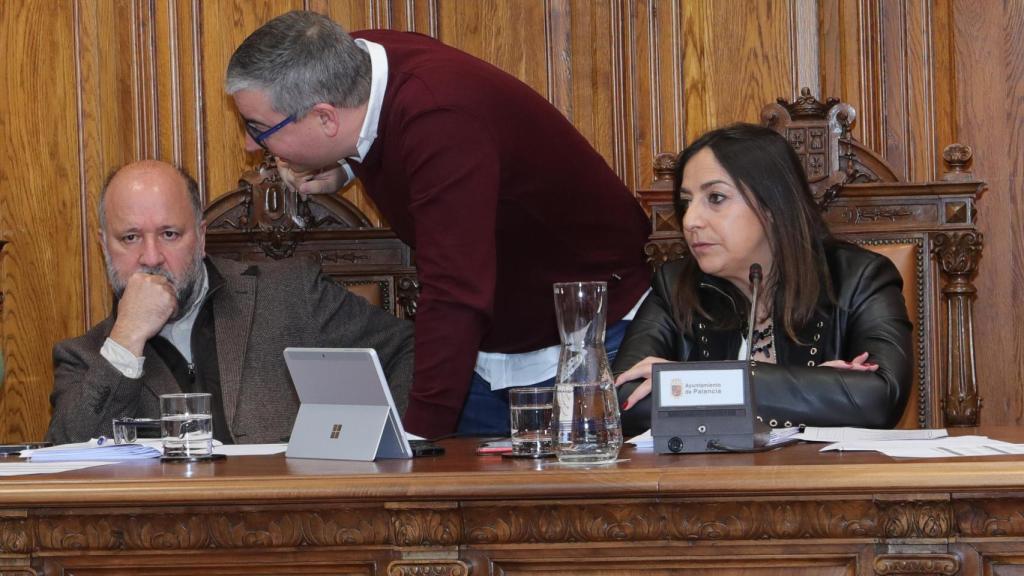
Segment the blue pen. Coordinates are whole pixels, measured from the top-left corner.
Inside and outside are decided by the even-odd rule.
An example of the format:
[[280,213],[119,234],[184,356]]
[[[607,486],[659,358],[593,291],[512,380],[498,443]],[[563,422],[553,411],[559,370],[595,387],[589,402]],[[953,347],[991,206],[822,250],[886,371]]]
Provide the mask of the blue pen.
[[98,437],[96,442],[97,446],[102,446],[107,440],[105,436],[101,436],[99,437]]

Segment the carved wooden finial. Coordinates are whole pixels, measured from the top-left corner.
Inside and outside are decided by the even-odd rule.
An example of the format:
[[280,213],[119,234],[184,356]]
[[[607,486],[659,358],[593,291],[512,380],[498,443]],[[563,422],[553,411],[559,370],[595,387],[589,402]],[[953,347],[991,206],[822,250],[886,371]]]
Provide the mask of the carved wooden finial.
[[778,104],[786,108],[792,118],[824,118],[829,110],[834,106],[840,102],[838,98],[830,97],[823,103],[816,99],[811,93],[809,87],[803,87],[799,98],[791,103],[784,98],[780,97],[777,100]]
[[972,161],[973,151],[970,146],[957,143],[953,143],[944,148],[942,155],[944,161],[950,169],[942,175],[941,180],[946,181],[969,181],[974,179],[968,167]]
[[675,155],[668,153],[661,153],[655,157],[653,166],[654,178],[654,182],[667,181],[671,182],[673,178],[673,173],[676,166],[676,159]]

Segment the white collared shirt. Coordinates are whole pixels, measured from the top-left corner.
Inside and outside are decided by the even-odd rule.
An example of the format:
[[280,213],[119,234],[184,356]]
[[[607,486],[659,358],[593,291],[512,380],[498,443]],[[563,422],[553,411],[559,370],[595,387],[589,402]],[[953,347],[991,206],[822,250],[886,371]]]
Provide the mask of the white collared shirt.
[[355,178],[354,173],[348,163],[349,159],[362,163],[376,138],[382,106],[387,85],[389,67],[386,52],[382,45],[362,39],[355,39],[355,44],[369,53],[371,64],[371,74],[370,93],[365,117],[357,141],[357,154],[337,162],[344,168],[348,178],[346,184]]
[[[515,354],[508,354],[479,351],[475,371],[490,384],[492,390],[499,390],[515,386],[528,386],[555,378],[561,345],[555,345],[534,351]],[[648,288],[641,296],[634,306],[621,320],[632,320],[642,303],[650,292]]]
[[[192,364],[191,338],[192,328],[209,290],[209,277],[204,263],[201,267],[200,295],[195,300],[187,313],[177,321],[165,324],[159,334],[169,341],[174,346],[190,365]],[[137,357],[131,352],[113,340],[108,337],[101,348],[100,354],[126,377],[136,379],[142,377],[145,357]]]

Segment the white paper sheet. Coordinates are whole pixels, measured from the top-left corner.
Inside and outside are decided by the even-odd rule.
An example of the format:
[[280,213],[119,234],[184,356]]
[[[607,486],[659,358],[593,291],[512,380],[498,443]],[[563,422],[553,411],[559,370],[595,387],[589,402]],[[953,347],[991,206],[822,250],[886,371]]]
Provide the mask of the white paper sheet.
[[947,437],[949,433],[944,429],[909,429],[886,430],[846,427],[806,427],[795,436],[801,440],[809,442],[846,442],[871,441],[926,440]]
[[960,456],[999,456],[1024,454],[1024,445],[1008,443],[983,436],[959,436],[925,440],[881,441],[863,441],[834,443],[824,447],[820,451],[876,451],[895,458],[944,458]]
[[[93,439],[86,442],[61,445],[22,452],[22,458],[30,458],[34,462],[105,461],[112,462],[156,458],[162,455],[162,441],[158,439],[139,439],[136,444],[124,445],[110,444],[108,440]],[[224,445],[214,440],[214,453],[231,456],[252,455],[268,455],[286,452],[287,444],[250,444]]]
[[283,453],[287,450],[287,444],[237,444],[233,445],[223,445],[214,447],[214,453],[230,456],[255,455],[269,455]]
[[156,458],[162,456],[162,444],[160,439],[140,439],[134,444],[125,444],[117,445],[106,439],[90,439],[86,442],[65,444],[21,452],[21,458],[30,458],[34,463],[51,462],[96,461],[108,461],[112,462]]
[[43,463],[19,461],[0,461],[0,477],[9,476],[39,474],[46,474],[83,469],[92,467],[105,465],[113,463],[108,461],[100,462],[47,462]]

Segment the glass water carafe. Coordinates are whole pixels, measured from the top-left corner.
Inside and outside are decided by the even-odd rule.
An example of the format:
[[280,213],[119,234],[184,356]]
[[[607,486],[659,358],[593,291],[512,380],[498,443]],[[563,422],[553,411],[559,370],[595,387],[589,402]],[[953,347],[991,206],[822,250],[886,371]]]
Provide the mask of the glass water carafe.
[[567,463],[596,464],[615,461],[622,444],[621,422],[615,387],[604,345],[607,308],[607,284],[603,282],[568,282],[554,284],[554,303],[562,342],[556,379],[556,391],[552,418],[556,426],[555,447],[559,461]]

